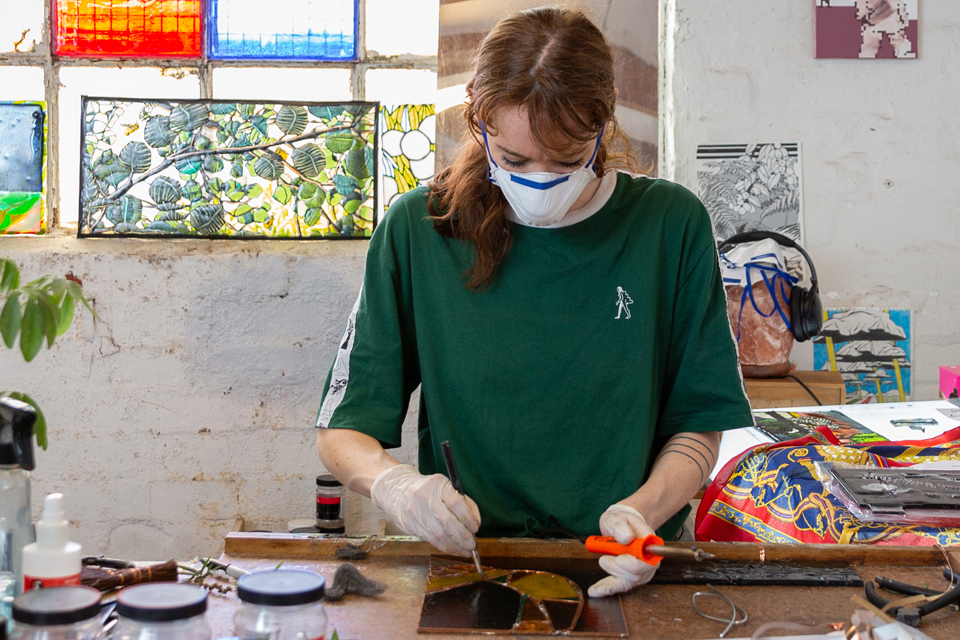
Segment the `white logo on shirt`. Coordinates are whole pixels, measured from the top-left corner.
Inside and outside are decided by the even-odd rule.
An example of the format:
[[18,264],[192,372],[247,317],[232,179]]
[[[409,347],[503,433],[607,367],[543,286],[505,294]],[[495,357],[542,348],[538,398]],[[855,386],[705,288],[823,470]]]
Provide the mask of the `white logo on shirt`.
[[631,315],[628,306],[634,302],[626,291],[622,287],[618,286],[617,291],[618,298],[617,301],[618,312],[615,319],[621,319],[621,314],[624,313],[626,314],[624,319],[630,319]]

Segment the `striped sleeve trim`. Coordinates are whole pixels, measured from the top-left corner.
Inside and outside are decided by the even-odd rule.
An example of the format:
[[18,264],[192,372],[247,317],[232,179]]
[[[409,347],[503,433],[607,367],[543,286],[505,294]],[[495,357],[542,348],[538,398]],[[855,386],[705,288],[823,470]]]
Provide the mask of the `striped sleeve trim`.
[[356,332],[356,318],[363,292],[362,287],[350,314],[331,373],[329,386],[323,401],[318,412],[315,427],[320,428],[328,428],[335,411],[342,401],[345,395],[349,380],[350,356],[355,342]]

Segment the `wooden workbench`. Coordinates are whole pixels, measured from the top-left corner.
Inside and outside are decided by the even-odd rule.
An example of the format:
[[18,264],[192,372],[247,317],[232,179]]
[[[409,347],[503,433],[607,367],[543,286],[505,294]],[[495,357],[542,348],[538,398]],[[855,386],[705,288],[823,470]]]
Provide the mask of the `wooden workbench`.
[[[389,585],[386,593],[375,599],[346,596],[342,602],[326,604],[331,631],[335,627],[343,640],[464,640],[464,635],[418,635],[417,629],[432,546],[408,538],[371,538],[361,546],[370,551],[367,559],[353,563],[366,575]],[[744,543],[702,543],[700,547],[723,558],[758,563],[762,551],[767,562],[793,560],[804,564],[840,560],[850,563],[866,582],[878,574],[916,585],[943,588],[947,583],[940,575],[945,556],[936,548],[847,545],[764,545]],[[731,631],[727,638],[748,638],[764,622],[787,621],[802,623],[847,622],[857,606],[850,597],[864,594],[861,587],[744,587],[720,586],[721,591],[748,612],[750,622]],[[696,616],[690,604],[693,592],[707,590],[703,585],[645,585],[623,596],[623,607],[630,638],[657,639],[716,639],[725,625]],[[335,549],[355,540],[321,538],[304,534],[229,533],[221,560],[251,570],[273,569],[282,559],[284,567],[314,570],[330,579],[341,562],[334,557]],[[479,539],[481,558],[550,558],[581,562],[596,562],[596,557],[575,541],[507,540]],[[960,639],[960,612],[943,609],[923,619],[920,629],[934,640]],[[211,596],[209,614],[216,638],[230,635],[236,598],[234,594]],[[513,636],[532,640],[545,636]],[[706,610],[710,598],[700,602]]]

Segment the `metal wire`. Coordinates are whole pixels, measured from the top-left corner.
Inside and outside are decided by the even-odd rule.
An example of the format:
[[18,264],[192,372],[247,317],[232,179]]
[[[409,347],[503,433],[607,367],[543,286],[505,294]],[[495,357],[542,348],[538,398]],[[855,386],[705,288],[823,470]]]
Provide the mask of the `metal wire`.
[[[733,626],[742,625],[748,621],[748,617],[745,611],[734,603],[725,595],[713,586],[709,584],[706,586],[714,592],[695,592],[692,596],[692,605],[696,613],[701,616],[710,620],[727,624],[726,628],[718,636],[723,639]],[[731,608],[731,616],[729,619],[712,616],[701,611],[697,604],[697,596],[713,597],[718,598],[727,603]],[[743,615],[738,620],[738,613]]]

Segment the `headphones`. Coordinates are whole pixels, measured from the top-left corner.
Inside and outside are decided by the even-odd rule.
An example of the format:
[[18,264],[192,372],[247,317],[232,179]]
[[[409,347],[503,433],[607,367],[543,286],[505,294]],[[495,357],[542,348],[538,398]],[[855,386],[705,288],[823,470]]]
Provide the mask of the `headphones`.
[[722,252],[734,245],[768,239],[772,239],[782,246],[795,249],[803,256],[810,268],[811,273],[809,289],[795,284],[792,288],[789,301],[791,330],[797,342],[804,342],[818,335],[823,325],[822,305],[819,295],[818,282],[815,267],[809,255],[802,247],[789,237],[771,231],[749,231],[736,234],[720,243],[717,251]]

